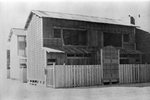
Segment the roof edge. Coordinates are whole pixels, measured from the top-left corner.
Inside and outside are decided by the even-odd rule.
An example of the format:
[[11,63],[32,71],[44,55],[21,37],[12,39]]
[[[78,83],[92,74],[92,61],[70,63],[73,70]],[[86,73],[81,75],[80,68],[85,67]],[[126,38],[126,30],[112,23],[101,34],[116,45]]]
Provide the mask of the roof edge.
[[[52,17],[42,16],[39,12],[42,10],[32,10],[29,15],[26,22],[24,29],[27,29],[30,22],[32,18],[33,14],[34,14],[41,18],[52,18],[54,17]],[[129,24],[131,25],[123,24],[116,24],[105,22],[106,23],[102,22],[98,22],[88,21],[86,22],[99,23],[109,24],[116,25],[126,26],[133,27],[139,27],[135,25],[133,25]],[[91,17],[102,18],[100,17],[94,16],[90,16],[77,14],[68,14],[70,15],[79,15],[77,16],[81,15],[79,16]],[[63,18],[62,19],[67,20],[81,21],[85,21],[83,20],[81,20],[69,19]],[[62,18],[55,18],[53,19],[61,19]],[[60,13],[62,14],[67,14],[69,13]],[[55,13],[59,13],[61,12],[52,12]],[[45,12],[50,12],[48,11],[42,11]],[[111,18],[105,18],[108,19],[113,19]]]
[[33,14],[38,15],[36,16],[43,17],[41,16],[35,12],[37,10],[32,10],[29,14],[29,15],[25,24],[24,29],[26,30],[27,29],[30,22],[32,18]]
[[[8,38],[8,41],[11,41],[11,38],[13,34],[16,34],[12,32],[14,31],[12,30],[20,30],[25,31],[25,29],[21,28],[11,28],[10,31]],[[21,35],[25,35],[27,34],[23,34]]]

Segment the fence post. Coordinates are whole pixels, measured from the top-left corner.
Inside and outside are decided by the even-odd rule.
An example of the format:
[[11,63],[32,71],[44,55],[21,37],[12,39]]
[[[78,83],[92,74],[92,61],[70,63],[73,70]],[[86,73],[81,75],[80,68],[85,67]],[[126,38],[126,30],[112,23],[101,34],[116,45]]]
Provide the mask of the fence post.
[[56,88],[56,77],[55,74],[56,76],[55,71],[55,63],[53,63],[53,88]]
[[103,49],[101,49],[101,72],[100,70],[101,76],[101,82],[103,85]]
[[66,67],[64,62],[63,67],[63,77],[62,75],[63,79],[63,82],[62,80],[63,86],[63,87],[67,87],[67,85],[66,78],[67,80],[66,75]]

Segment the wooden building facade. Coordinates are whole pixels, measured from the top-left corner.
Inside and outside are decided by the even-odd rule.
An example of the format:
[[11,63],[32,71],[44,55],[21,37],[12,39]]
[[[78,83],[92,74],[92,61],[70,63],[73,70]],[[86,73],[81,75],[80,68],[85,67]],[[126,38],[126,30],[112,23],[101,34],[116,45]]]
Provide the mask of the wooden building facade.
[[[119,20],[110,19],[104,18],[93,17],[77,15],[60,13],[56,13],[43,11],[31,11],[26,23],[25,28],[27,32],[27,57],[28,81],[32,83],[46,84],[46,68],[47,68],[54,63],[57,65],[100,65],[104,64],[102,55],[102,50],[105,50],[105,47],[111,48],[106,50],[110,51],[108,53],[109,59],[105,60],[111,65],[117,66],[112,72],[116,73],[116,69],[118,69],[118,64],[142,64],[142,52],[138,51],[136,48],[135,36],[136,32],[136,27],[135,25],[123,23]],[[113,57],[114,57],[115,61],[114,65],[110,62]],[[116,55],[112,56],[111,50],[115,52]]]
[[136,30],[136,38],[135,36],[136,42],[136,46],[137,50],[141,50],[139,51],[143,52],[142,61],[142,63],[145,63],[150,64],[150,59],[149,61],[150,57],[150,33],[142,29],[138,28]]
[[18,80],[25,83],[26,81],[27,83],[27,68],[26,61],[27,63],[26,54],[26,31],[24,29],[12,28],[10,32],[8,42],[9,48],[7,50],[7,76],[8,74],[7,78],[9,78],[13,79]]

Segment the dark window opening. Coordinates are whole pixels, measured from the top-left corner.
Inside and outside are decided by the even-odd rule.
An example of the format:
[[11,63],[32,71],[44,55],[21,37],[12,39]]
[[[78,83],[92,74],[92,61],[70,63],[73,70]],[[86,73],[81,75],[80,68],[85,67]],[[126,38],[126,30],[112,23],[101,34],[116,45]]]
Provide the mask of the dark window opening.
[[25,36],[18,36],[18,55],[21,56],[26,56],[26,40],[25,42],[26,38]]
[[134,25],[135,25],[135,21],[134,17],[130,16],[130,23]]
[[26,46],[26,42],[24,41],[19,41],[18,46],[19,50],[25,50]]
[[53,65],[53,63],[56,63],[56,59],[47,59],[47,65]]
[[120,59],[120,64],[129,64],[129,59]]
[[78,30],[64,29],[63,32],[64,44],[67,45],[86,45],[87,43],[87,31],[82,30]]
[[84,57],[91,57],[91,54],[84,54]]
[[140,59],[136,59],[136,62],[140,62]]
[[76,54],[76,57],[83,57],[83,54]]
[[10,50],[7,50],[7,69],[10,69]]
[[54,29],[54,38],[61,38],[61,29]]
[[67,57],[91,57],[91,54],[67,54]]
[[67,54],[67,57],[74,57],[76,55],[72,54]]
[[129,42],[129,34],[124,34],[123,37],[123,41],[125,42]]
[[120,34],[108,33],[104,33],[104,46],[109,46],[122,47],[122,35]]
[[128,57],[128,55],[126,54],[121,54],[120,57]]

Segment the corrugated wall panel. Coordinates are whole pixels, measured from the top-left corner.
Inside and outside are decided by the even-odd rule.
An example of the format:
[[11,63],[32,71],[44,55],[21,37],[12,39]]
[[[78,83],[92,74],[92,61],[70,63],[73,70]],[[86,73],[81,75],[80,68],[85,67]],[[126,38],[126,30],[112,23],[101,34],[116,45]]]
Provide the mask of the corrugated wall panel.
[[43,49],[42,51],[42,44],[43,46],[42,39],[42,18],[36,17],[38,16],[33,15],[32,19],[29,26],[27,30],[27,56],[28,62],[27,60],[28,70],[28,80],[34,80],[41,81],[45,81],[44,73],[45,61],[45,53]]

